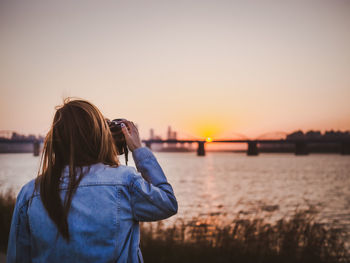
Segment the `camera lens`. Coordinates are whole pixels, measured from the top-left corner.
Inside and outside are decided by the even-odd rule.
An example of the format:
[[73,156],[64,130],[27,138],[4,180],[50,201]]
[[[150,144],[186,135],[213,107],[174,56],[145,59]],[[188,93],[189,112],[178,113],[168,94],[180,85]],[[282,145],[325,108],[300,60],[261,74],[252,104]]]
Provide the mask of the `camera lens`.
[[125,157],[126,163],[127,165],[128,157],[128,150],[125,138],[123,133],[122,130],[121,124],[127,121],[125,120],[127,119],[123,119],[119,118],[121,119],[115,119],[111,121],[108,123],[117,149],[119,155],[125,154]]

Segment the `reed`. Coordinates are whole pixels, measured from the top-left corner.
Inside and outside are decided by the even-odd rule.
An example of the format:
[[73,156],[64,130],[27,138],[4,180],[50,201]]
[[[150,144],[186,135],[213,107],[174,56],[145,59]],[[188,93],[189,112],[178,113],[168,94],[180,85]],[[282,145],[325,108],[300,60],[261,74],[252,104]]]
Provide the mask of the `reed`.
[[7,246],[10,227],[12,215],[14,208],[15,204],[15,200],[16,200],[12,191],[8,191],[4,193],[0,193],[0,251],[2,252],[6,252]]
[[298,211],[290,218],[284,218],[272,223],[266,223],[263,218],[241,219],[237,218],[228,224],[219,224],[217,218],[210,217],[204,218],[195,218],[189,223],[179,220],[172,225],[167,227],[161,222],[155,224],[143,223],[141,227],[141,248],[146,262],[220,262],[259,263],[290,262],[297,263],[350,262],[350,259],[341,230],[317,223],[314,219],[314,211],[304,210]]

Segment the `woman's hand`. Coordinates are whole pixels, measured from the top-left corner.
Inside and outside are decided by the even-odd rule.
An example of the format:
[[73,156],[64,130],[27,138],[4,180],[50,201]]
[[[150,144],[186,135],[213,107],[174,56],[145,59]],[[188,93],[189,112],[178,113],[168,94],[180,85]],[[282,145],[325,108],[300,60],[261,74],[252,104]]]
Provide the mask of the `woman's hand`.
[[132,152],[136,149],[141,147],[142,146],[138,130],[134,124],[135,123],[128,121],[126,121],[121,124],[123,134],[124,134],[127,145],[131,152]]

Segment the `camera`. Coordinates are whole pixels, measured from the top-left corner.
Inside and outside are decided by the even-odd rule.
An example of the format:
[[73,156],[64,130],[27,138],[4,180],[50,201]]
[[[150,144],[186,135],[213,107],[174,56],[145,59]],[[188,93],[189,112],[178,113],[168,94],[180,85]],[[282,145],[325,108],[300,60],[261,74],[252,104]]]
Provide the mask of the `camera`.
[[125,138],[123,133],[122,130],[121,124],[124,123],[125,124],[127,120],[125,119],[119,118],[121,119],[115,119],[111,121],[107,120],[108,125],[112,134],[117,150],[119,155],[125,154],[125,159],[127,165],[128,159],[128,150]]

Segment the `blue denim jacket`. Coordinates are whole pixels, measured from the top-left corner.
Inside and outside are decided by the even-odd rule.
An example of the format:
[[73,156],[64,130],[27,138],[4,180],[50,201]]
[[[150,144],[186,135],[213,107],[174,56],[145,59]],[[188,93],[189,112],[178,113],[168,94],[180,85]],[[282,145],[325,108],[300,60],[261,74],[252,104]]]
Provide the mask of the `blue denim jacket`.
[[[58,232],[56,227],[47,214],[40,199],[40,195],[36,192],[32,196],[34,189],[34,179],[22,188],[18,196],[12,220],[7,253],[7,262],[58,262],[62,263],[75,262],[143,262],[139,246],[140,238],[139,221],[153,221],[167,218],[177,213],[177,203],[174,193],[154,155],[148,148],[142,147],[132,152],[138,172],[135,168],[122,165],[118,167],[112,167],[102,164],[97,164],[82,168],[86,173],[79,185],[73,198],[68,217],[68,221],[71,240],[67,243]],[[68,168],[63,171],[61,198],[63,198],[67,188],[68,178]]]

